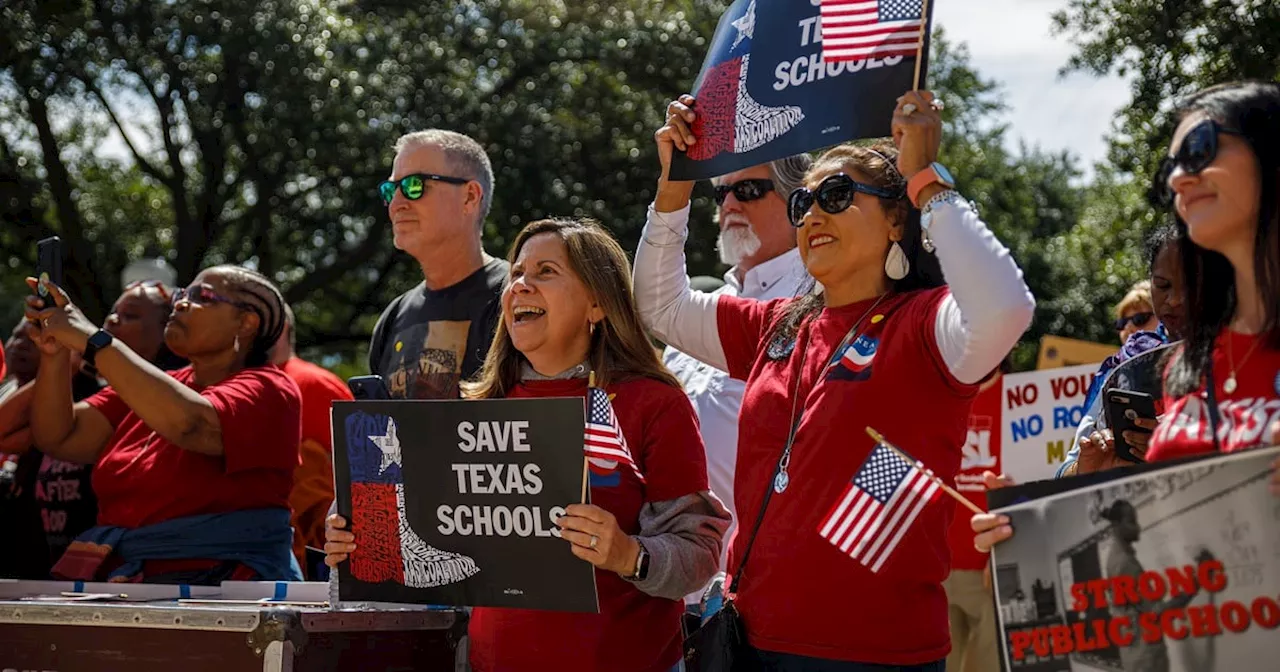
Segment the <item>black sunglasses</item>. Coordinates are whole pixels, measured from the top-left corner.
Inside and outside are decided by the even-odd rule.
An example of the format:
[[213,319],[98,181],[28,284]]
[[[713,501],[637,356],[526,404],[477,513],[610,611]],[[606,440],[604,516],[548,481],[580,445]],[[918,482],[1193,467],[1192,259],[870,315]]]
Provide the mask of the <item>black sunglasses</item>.
[[1146,323],[1155,315],[1151,312],[1139,312],[1126,317],[1121,317],[1116,320],[1114,325],[1116,331],[1123,331],[1131,321],[1136,327]]
[[830,214],[837,214],[849,208],[853,204],[855,193],[859,192],[882,198],[896,200],[905,197],[902,191],[890,191],[856,181],[841,172],[824,179],[813,192],[802,186],[791,193],[788,202],[788,214],[791,224],[795,227],[800,227],[805,214],[809,212],[815,202],[821,209]]
[[722,205],[731,191],[737,200],[745,203],[763,198],[768,193],[774,190],[775,186],[772,180],[756,178],[741,180],[732,184],[719,185],[714,188],[714,200],[717,206]]
[[421,173],[407,175],[396,182],[390,180],[381,182],[378,188],[384,203],[389,205],[394,198],[397,186],[408,200],[417,200],[424,195],[427,181],[436,181],[456,185],[466,185],[470,180],[463,178]]
[[1197,174],[1210,165],[1216,158],[1219,147],[1218,137],[1220,133],[1239,135],[1239,132],[1225,127],[1213,120],[1205,120],[1196,125],[1185,135],[1181,144],[1174,156],[1164,158],[1154,176],[1150,193],[1153,201],[1161,207],[1168,207],[1173,203],[1174,194],[1169,181],[1176,167],[1181,167],[1184,172],[1190,174]]

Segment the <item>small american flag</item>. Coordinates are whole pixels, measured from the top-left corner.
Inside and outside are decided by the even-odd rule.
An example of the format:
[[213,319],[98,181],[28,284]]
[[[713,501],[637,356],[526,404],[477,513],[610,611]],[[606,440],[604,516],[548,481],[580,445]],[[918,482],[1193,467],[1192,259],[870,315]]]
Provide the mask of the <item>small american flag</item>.
[[939,486],[919,461],[911,463],[883,444],[877,444],[839,500],[824,519],[818,531],[821,536],[872,571],[877,573],[910,528],[923,508],[940,493]]
[[828,62],[861,60],[873,57],[914,56],[922,43],[923,0],[821,0],[822,60]]
[[593,457],[627,464],[642,483],[644,478],[633,459],[613,408],[605,391],[596,387],[589,387],[587,394],[587,413],[584,443],[584,451],[587,457]]

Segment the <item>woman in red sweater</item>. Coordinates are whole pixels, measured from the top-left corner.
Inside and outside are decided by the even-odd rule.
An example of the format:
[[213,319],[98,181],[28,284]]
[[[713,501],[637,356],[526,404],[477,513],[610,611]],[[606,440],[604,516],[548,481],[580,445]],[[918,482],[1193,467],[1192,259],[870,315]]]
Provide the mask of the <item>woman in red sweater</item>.
[[[651,347],[635,307],[626,255],[608,233],[590,221],[546,220],[530,223],[517,237],[510,257],[511,275],[502,298],[503,316],[477,381],[464,385],[464,395],[473,399],[586,396],[589,375],[607,392],[639,474],[620,462],[590,458],[591,505],[571,504],[559,524],[575,555],[595,566],[601,613],[583,614],[495,608],[474,608],[469,626],[471,666],[476,670],[597,670],[665,672],[678,664],[681,659],[683,596],[703,586],[715,573],[729,514],[708,490],[704,449],[691,403]],[[356,541],[341,517],[330,516],[325,561],[333,567],[346,558]]]
[[[799,298],[763,302],[690,290],[683,252],[692,184],[669,179],[672,152],[718,139],[695,137],[696,108],[688,95],[668,106],[667,124],[655,134],[663,169],[635,262],[636,299],[647,325],[665,342],[745,382],[735,481],[735,507],[743,522],[728,564],[739,580],[736,604],[758,663],[767,670],[884,670],[942,671],[949,648],[948,604],[942,583],[950,567],[947,534],[955,503],[921,500],[885,525],[900,530],[891,537],[850,521],[864,510],[842,504],[855,484],[890,508],[893,477],[906,471],[905,463],[874,461],[877,478],[854,478],[875,447],[863,428],[872,425],[942,478],[951,481],[959,467],[970,408],[979,383],[996,369],[1029,323],[1035,304],[1013,259],[935,161],[942,133],[941,107],[929,92],[910,92],[899,99],[892,122],[894,143],[840,146],[819,157],[788,202],[802,260],[820,287]],[[851,511],[840,526],[823,522],[837,510]],[[739,573],[749,542],[752,553]]]

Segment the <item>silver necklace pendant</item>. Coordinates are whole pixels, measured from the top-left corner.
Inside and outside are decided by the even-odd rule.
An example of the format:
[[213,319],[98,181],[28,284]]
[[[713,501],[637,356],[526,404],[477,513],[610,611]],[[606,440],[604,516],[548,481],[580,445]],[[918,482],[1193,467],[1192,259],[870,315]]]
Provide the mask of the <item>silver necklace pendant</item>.
[[785,491],[789,484],[789,476],[786,471],[780,471],[775,477],[773,486],[775,493],[780,494]]
[[1223,389],[1225,393],[1230,394],[1234,393],[1237,388],[1237,383],[1234,372],[1232,372],[1223,383]]

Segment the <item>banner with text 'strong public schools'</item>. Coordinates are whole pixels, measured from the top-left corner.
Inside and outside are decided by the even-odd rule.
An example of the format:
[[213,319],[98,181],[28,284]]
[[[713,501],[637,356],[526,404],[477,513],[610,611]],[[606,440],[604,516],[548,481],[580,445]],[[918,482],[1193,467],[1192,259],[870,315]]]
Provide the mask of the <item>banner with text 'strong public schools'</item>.
[[[821,1],[817,0],[737,0],[722,15],[693,91],[698,118],[692,129],[698,141],[685,153],[676,151],[671,168],[672,180],[707,179],[784,157],[857,139],[888,137],[897,98],[912,89],[915,72],[914,46],[909,49],[912,55],[869,56],[858,60],[823,58]],[[864,12],[873,26],[889,26],[866,39],[883,41],[892,29],[904,35],[914,17],[917,32],[921,21],[925,23],[921,89],[927,72],[928,32],[932,12],[924,13],[922,0],[869,0],[838,9],[838,13]],[[901,43],[882,46],[885,51],[901,50]]]
[[1280,500],[1267,487],[1280,449],[1268,448],[1006,488],[989,493],[992,510],[1008,515],[1015,535],[992,550],[991,562],[1004,669],[1052,672],[1229,672],[1279,669],[1280,651]]

